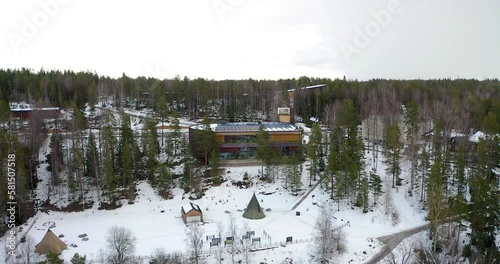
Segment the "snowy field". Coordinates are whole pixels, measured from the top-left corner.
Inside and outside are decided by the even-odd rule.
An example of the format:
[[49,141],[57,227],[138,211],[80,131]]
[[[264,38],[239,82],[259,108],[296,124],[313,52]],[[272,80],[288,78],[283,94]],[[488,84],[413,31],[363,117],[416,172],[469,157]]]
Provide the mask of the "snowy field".
[[[415,198],[406,197],[404,189],[391,189],[393,210],[399,214],[399,220],[395,225],[390,216],[384,213],[384,198],[380,196],[378,205],[365,215],[359,208],[352,207],[345,202],[340,205],[340,211],[337,211],[337,204],[332,202],[319,186],[295,209],[291,210],[308,188],[308,170],[303,171],[303,190],[299,196],[293,196],[284,187],[284,183],[279,179],[274,183],[262,183],[256,180],[261,166],[246,167],[227,168],[224,175],[226,181],[220,186],[210,188],[200,200],[191,201],[199,205],[204,214],[204,236],[217,235],[217,222],[222,222],[227,233],[230,212],[235,215],[241,236],[243,227],[247,222],[250,230],[255,232],[255,237],[261,237],[261,247],[277,246],[277,248],[252,253],[252,263],[280,263],[287,259],[293,259],[293,263],[309,263],[313,228],[320,206],[331,206],[336,218],[335,225],[344,226],[347,244],[347,252],[335,258],[336,263],[362,263],[378,252],[383,245],[375,238],[420,225],[425,223],[423,212],[418,208]],[[182,189],[175,189],[173,200],[165,200],[156,194],[148,183],[144,182],[137,185],[138,195],[133,205],[124,203],[122,207],[112,211],[98,210],[96,205],[91,209],[75,213],[53,212],[38,212],[25,226],[33,225],[26,235],[33,237],[38,244],[47,230],[48,223],[56,223],[52,231],[57,235],[64,234],[63,240],[69,247],[63,252],[63,256],[67,261],[76,253],[87,255],[87,259],[94,259],[105,246],[106,231],[113,225],[130,228],[137,238],[137,246],[136,255],[147,257],[157,248],[162,248],[169,252],[186,252],[186,228],[180,216],[180,207],[189,204],[189,199],[183,196]],[[255,192],[262,208],[271,210],[265,212],[266,218],[259,220],[249,220],[242,217],[243,212],[253,194]],[[247,189],[241,189],[231,184],[231,180],[241,180],[246,171],[254,185]],[[208,240],[203,246],[206,263],[215,263],[215,256],[211,253]],[[299,243],[288,244],[284,247],[280,245],[290,236]],[[384,165],[379,161],[377,168],[379,175],[384,175]],[[367,155],[367,170],[371,169],[372,152]],[[89,240],[84,242],[78,235],[87,233]],[[225,263],[230,263],[230,255],[226,252]],[[239,253],[235,259],[242,259],[243,255]],[[0,243],[5,244],[5,238],[1,238]],[[296,216],[296,211],[300,211],[300,216]],[[387,181],[391,177],[382,177]]]

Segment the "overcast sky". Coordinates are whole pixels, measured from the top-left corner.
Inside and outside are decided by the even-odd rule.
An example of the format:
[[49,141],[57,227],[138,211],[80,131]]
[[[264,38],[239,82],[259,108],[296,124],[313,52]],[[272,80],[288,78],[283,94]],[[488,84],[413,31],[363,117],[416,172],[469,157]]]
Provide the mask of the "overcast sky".
[[175,75],[216,79],[245,78],[266,79],[288,78],[301,76],[357,79],[388,78],[406,79],[413,78],[500,78],[500,1],[438,0],[431,1],[407,0],[199,0],[59,0],[13,1],[0,0],[0,68],[65,69],[94,71],[101,75],[117,77],[124,73],[133,77],[141,75],[172,79]]

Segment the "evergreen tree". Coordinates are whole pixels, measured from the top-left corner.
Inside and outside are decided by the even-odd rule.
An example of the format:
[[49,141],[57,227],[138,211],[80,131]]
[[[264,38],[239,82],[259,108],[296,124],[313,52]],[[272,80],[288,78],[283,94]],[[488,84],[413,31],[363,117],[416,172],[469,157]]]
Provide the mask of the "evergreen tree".
[[60,259],[60,253],[58,254],[50,252],[49,253],[46,257],[46,260],[41,262],[40,264],[64,264],[64,260]]
[[219,160],[219,156],[218,152],[216,148],[214,148],[211,153],[210,158],[210,165],[211,169],[210,171],[211,175],[214,179],[217,178],[218,178]]
[[323,174],[328,176],[328,185],[330,185],[326,187],[330,192],[330,198],[332,199],[334,198],[335,182],[336,177],[339,173],[338,154],[339,153],[338,146],[335,142],[336,141],[332,140],[331,143],[329,150],[328,159],[327,169],[325,174]]
[[97,182],[97,185],[99,185],[98,181],[99,173],[99,153],[96,146],[95,137],[93,133],[89,133],[89,137],[87,142],[87,146],[85,155],[86,159],[86,174]]
[[112,199],[113,197],[111,194],[116,190],[118,183],[118,178],[116,172],[115,166],[116,160],[115,156],[116,152],[115,150],[116,140],[113,134],[113,130],[111,126],[113,122],[111,115],[106,115],[105,118],[106,125],[103,128],[103,136],[101,142],[103,146],[103,160],[105,177],[107,186],[110,196],[109,198]]
[[413,189],[414,189],[416,173],[418,160],[417,158],[418,150],[418,137],[419,115],[418,103],[414,100],[411,100],[406,106],[405,121],[406,133],[406,137],[408,144],[409,154],[410,164],[411,162],[410,171],[410,186],[409,195],[413,197]]
[[209,159],[213,149],[217,147],[217,142],[215,132],[211,129],[210,122],[207,115],[204,118],[203,125],[202,129],[195,130],[195,138],[196,144],[193,145],[197,146],[193,150],[196,156],[201,158],[204,163],[206,168],[208,168]]
[[371,171],[370,174],[370,176],[369,185],[372,190],[374,201],[374,205],[377,204],[378,199],[381,195],[383,193],[382,188],[383,188],[382,183],[382,181],[380,177],[375,171]]
[[161,146],[163,149],[164,145],[164,130],[163,125],[164,127],[164,122],[167,121],[168,117],[168,108],[167,101],[165,95],[161,94],[163,95],[160,95],[159,100],[157,106],[157,111],[159,115],[161,123],[162,128],[161,131]]
[[392,188],[395,188],[396,185],[400,186],[402,178],[399,177],[401,173],[400,162],[401,157],[401,153],[400,130],[398,124],[392,124],[387,127],[386,143],[386,147],[384,152],[385,158],[385,162],[387,166],[386,170],[388,174],[392,176]]
[[167,166],[163,164],[159,166],[158,175],[156,180],[155,181],[156,185],[161,190],[159,191],[169,192],[173,186],[172,177],[170,172]]
[[421,187],[420,185],[421,191],[421,195],[420,200],[422,203],[425,199],[425,187],[427,180],[428,168],[430,168],[430,161],[429,163],[430,158],[430,154],[427,147],[427,144],[424,144],[424,146],[422,146],[422,150],[419,156],[421,172]]
[[318,168],[319,156],[321,155],[320,150],[320,146],[322,143],[322,138],[321,129],[318,123],[314,123],[312,126],[311,133],[307,147],[307,152],[310,159],[310,165],[309,186],[313,185],[312,184],[312,180],[316,181],[316,176],[318,173]]
[[368,212],[369,202],[369,196],[368,198],[369,192],[369,185],[368,180],[366,177],[362,177],[361,179],[361,183],[360,190],[358,193],[357,206],[362,207],[363,209],[363,213],[367,213]]
[[71,261],[71,264],[85,264],[86,262],[86,255],[84,255],[82,256],[77,253],[75,253],[73,257],[72,257],[70,261]]
[[89,87],[88,94],[88,102],[90,109],[90,110],[93,114],[95,111],[95,106],[97,102],[98,98],[97,86],[95,82],[93,80]]
[[434,163],[431,169],[428,179],[427,187],[428,191],[428,197],[427,201],[428,207],[428,218],[431,223],[431,236],[434,240],[434,246],[433,251],[435,252],[437,247],[438,241],[438,229],[439,225],[443,223],[450,215],[450,211],[449,207],[445,193],[446,187],[446,178],[443,174],[443,161],[439,157]]
[[472,231],[471,238],[472,245],[476,246],[480,254],[485,255],[491,255],[495,250],[495,232],[498,232],[498,228],[500,225],[500,192],[497,184],[490,184],[485,178],[480,175],[475,174],[471,181],[470,191],[471,195],[470,202],[469,213],[467,214],[470,227]]
[[181,132],[180,127],[179,114],[175,111],[172,115],[172,123],[173,131],[170,136],[170,139],[173,143],[173,152],[174,156],[178,154],[179,153],[183,153],[181,149],[180,148],[181,139],[183,136]]
[[259,128],[259,130],[256,135],[257,149],[256,147],[257,158],[261,160],[262,161],[261,172],[261,177],[265,176],[264,175],[264,165],[268,166],[271,162],[272,158],[272,148],[270,145],[270,137],[269,132],[265,130],[265,128],[262,124]]
[[288,168],[287,175],[287,182],[289,182],[292,193],[296,193],[301,186],[302,185],[301,178],[302,173],[301,166],[302,168],[301,162],[297,154],[296,153],[292,153],[291,157],[286,159],[288,159],[288,165],[287,163]]
[[143,138],[145,145],[144,150],[146,158],[146,174],[149,180],[152,182],[154,181],[154,173],[155,173],[158,161],[157,162],[157,157],[160,152],[158,144],[158,137],[155,122],[151,121],[152,120],[147,120],[144,129],[145,135],[144,133]]
[[58,186],[61,180],[60,178],[60,174],[63,170],[64,163],[63,156],[62,142],[63,140],[62,136],[56,129],[50,139],[49,148],[50,146],[50,161],[49,159],[51,170],[51,181],[54,186]]
[[465,158],[464,148],[463,144],[460,144],[459,149],[459,151],[456,157],[456,167],[455,172],[457,180],[456,179],[457,185],[457,195],[462,196],[466,195],[465,194],[465,189],[467,185],[465,173],[465,169],[466,165]]

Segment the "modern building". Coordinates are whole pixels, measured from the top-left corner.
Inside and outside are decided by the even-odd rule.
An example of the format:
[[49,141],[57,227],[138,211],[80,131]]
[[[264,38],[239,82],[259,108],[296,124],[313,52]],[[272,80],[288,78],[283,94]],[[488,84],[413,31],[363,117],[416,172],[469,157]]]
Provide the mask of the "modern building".
[[[256,150],[258,146],[257,139],[257,134],[261,126],[270,134],[270,144],[273,148],[280,149],[283,155],[288,155],[299,150],[299,146],[301,139],[301,131],[296,127],[289,123],[256,122],[254,123],[234,123],[212,124],[211,129],[215,132],[219,155],[220,159],[241,159],[256,158]],[[196,144],[195,135],[195,131],[203,129],[203,125],[199,125],[189,128],[189,142],[192,147]]]
[[181,216],[185,224],[191,223],[202,222],[203,222],[203,214],[199,206],[193,203],[190,203],[185,209],[183,205],[181,208]]

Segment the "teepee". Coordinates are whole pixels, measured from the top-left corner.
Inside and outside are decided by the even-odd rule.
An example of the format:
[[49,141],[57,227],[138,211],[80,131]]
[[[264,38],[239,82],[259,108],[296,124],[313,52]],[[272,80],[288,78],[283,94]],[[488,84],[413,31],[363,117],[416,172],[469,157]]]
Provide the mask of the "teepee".
[[67,249],[67,245],[62,241],[49,229],[48,230],[42,240],[35,247],[35,252],[39,253],[40,254],[47,254],[50,252],[58,254],[62,252],[63,250]]
[[248,205],[243,214],[243,217],[249,219],[253,219],[253,220],[257,219],[261,219],[265,217],[265,215],[256,197],[255,193],[254,193]]

